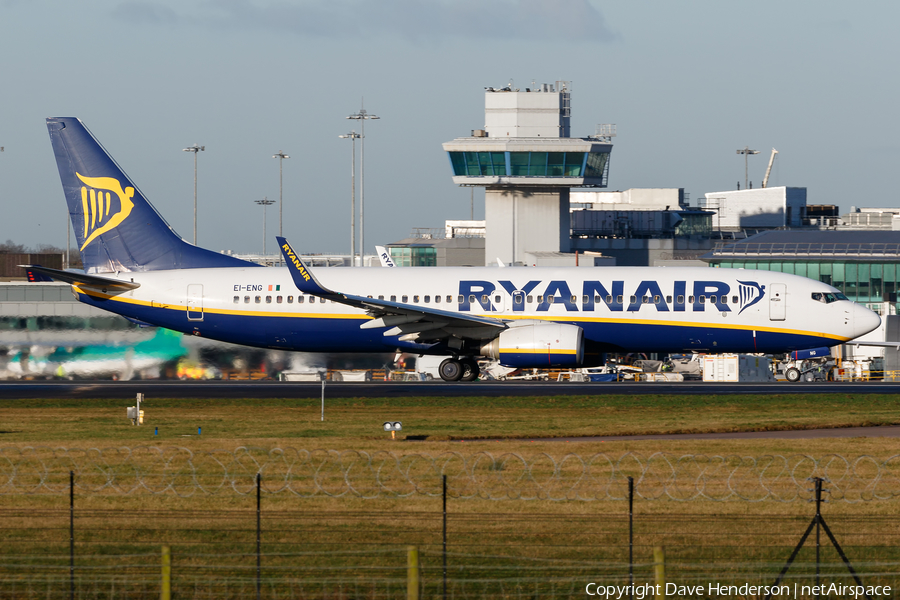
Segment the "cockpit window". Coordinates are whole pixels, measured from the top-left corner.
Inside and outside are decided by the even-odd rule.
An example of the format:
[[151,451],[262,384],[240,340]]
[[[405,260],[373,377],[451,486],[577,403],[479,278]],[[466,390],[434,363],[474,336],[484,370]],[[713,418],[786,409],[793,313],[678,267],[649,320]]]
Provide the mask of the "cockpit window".
[[823,293],[812,293],[811,296],[812,299],[823,303],[832,303],[841,300],[849,300],[844,294],[837,292],[838,293],[825,292]]

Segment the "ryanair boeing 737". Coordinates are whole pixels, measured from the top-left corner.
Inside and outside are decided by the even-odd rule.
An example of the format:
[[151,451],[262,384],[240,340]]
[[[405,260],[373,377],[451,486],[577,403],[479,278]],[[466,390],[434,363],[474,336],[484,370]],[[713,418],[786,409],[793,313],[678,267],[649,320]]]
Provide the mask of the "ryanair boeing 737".
[[824,283],[782,273],[726,269],[626,267],[568,268],[326,268],[311,272],[284,238],[277,238],[288,267],[266,268],[193,245],[179,238],[77,118],[49,118],[47,122],[69,210],[85,267],[84,274],[33,266],[34,271],[71,284],[78,300],[136,321],[199,336],[256,347],[309,352],[406,352],[448,356],[439,369],[446,381],[475,379],[478,374],[477,357],[490,357],[511,368],[598,366],[606,352],[780,353],[841,344],[879,327],[880,317]]

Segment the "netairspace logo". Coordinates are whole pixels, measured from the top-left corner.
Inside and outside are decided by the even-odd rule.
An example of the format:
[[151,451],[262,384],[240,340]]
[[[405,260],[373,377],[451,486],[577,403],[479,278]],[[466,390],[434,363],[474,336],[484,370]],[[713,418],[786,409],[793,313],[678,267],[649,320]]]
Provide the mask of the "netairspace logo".
[[682,598],[694,596],[699,597],[729,597],[770,596],[774,598],[791,598],[796,599],[823,595],[857,599],[866,597],[873,598],[890,596],[892,592],[891,586],[867,586],[830,583],[819,585],[804,585],[800,584],[771,586],[767,585],[730,585],[715,583],[704,585],[681,585],[674,583],[659,584],[607,585],[593,582],[586,585],[585,591],[588,596],[619,600],[628,599],[633,595],[636,600],[642,600],[660,595]]

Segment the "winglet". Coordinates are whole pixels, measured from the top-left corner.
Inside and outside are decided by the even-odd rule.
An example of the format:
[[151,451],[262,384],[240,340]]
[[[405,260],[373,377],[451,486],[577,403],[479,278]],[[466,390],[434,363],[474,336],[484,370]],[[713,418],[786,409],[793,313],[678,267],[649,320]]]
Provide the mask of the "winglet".
[[376,246],[376,252],[378,253],[382,267],[392,268],[396,266],[387,250],[382,246]]
[[285,238],[276,236],[279,245],[295,285],[301,292],[318,296],[322,296],[337,295],[337,294],[321,285],[293,250]]

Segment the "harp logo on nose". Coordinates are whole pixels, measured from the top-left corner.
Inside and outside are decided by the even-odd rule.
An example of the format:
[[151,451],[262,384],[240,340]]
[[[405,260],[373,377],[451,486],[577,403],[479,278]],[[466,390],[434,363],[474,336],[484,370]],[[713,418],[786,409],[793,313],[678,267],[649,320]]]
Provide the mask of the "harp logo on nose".
[[134,206],[132,201],[135,191],[133,187],[127,187],[123,189],[121,183],[116,179],[108,177],[86,177],[76,172],[77,177],[85,184],[81,189],[81,202],[83,218],[83,233],[84,241],[80,249],[83,250],[91,241],[121,224],[130,214]]

